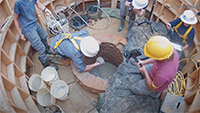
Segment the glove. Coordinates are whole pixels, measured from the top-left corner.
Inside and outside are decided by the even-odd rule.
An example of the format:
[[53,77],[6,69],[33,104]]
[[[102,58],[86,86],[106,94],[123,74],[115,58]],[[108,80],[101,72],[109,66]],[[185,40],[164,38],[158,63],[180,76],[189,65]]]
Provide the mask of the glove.
[[97,57],[96,62],[101,63],[99,64],[104,64],[105,62],[103,58],[101,57]]

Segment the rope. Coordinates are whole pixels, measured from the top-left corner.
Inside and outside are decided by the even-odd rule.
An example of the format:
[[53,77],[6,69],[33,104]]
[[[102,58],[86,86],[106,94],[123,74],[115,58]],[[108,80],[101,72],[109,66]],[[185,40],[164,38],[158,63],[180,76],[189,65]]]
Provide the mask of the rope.
[[176,76],[174,80],[172,82],[168,87],[168,90],[171,94],[179,96],[183,96],[185,91],[185,90],[189,90],[193,88],[198,81],[198,67],[194,59],[190,58],[183,58],[185,59],[181,59],[179,62],[179,64],[184,61],[186,61],[191,60],[194,64],[197,72],[195,80],[191,87],[187,88],[186,87],[185,81],[190,77],[184,78],[184,77],[183,73],[180,71],[178,71]]
[[49,16],[49,14],[45,16],[47,28],[49,32],[53,35],[57,35],[61,33],[64,33],[65,32],[61,24],[59,24],[61,23],[57,21],[51,13]]

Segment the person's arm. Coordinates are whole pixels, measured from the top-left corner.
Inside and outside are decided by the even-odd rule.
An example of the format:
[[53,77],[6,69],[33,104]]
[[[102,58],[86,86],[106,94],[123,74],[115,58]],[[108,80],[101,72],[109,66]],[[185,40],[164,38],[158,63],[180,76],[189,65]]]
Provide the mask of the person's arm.
[[142,66],[152,63],[154,63],[155,60],[150,58],[145,60],[141,60],[137,63],[140,64],[144,65]]
[[145,10],[143,9],[137,9],[133,8],[133,9],[136,13],[138,17],[140,17],[144,15]]
[[130,2],[127,0],[126,0],[125,5],[125,7],[129,8],[130,6]]
[[194,39],[195,35],[195,31],[193,27],[192,29],[188,35],[187,36],[186,42],[187,42],[182,48],[183,50],[187,48],[193,44]]
[[20,39],[26,41],[26,39],[22,33],[21,32],[20,26],[18,20],[19,15],[14,13],[14,23],[17,31],[19,35]]
[[171,26],[171,25],[172,24],[168,23],[167,22],[166,27],[169,31]]
[[39,2],[39,0],[37,0],[36,5],[36,6],[44,12],[50,14],[51,14],[51,11],[45,7],[42,3]]
[[86,72],[94,68],[95,68],[95,67],[100,65],[100,63],[96,62],[95,63],[88,65],[86,65],[86,67],[84,71],[85,72]]
[[[144,74],[147,85],[149,88],[149,89],[153,91],[157,89],[154,85],[154,88],[152,85],[152,81],[150,77],[149,76],[148,72],[146,70],[145,66],[143,66],[139,68],[140,72]],[[137,66],[138,66],[138,65],[137,64]]]

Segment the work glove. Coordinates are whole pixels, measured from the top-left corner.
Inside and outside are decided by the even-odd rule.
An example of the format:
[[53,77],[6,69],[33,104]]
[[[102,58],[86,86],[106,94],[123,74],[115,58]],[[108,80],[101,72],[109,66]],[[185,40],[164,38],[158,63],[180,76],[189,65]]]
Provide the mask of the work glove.
[[96,62],[101,63],[99,64],[104,64],[105,62],[103,58],[101,57],[97,57]]

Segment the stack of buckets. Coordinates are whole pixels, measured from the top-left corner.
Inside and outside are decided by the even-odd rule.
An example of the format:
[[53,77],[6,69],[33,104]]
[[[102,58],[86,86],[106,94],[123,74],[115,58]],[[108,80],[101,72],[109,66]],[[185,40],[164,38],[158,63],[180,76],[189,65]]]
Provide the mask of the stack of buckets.
[[[55,105],[56,101],[56,99],[63,100],[67,100],[68,98],[69,90],[68,86],[63,80],[59,80],[59,77],[57,72],[54,67],[49,66],[45,68],[44,68],[41,74],[41,76],[37,74],[33,74],[30,78],[28,82],[29,87],[32,91],[37,92],[36,97],[38,103],[42,106],[50,106]],[[48,87],[48,85],[50,87],[50,91]]]

